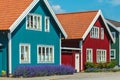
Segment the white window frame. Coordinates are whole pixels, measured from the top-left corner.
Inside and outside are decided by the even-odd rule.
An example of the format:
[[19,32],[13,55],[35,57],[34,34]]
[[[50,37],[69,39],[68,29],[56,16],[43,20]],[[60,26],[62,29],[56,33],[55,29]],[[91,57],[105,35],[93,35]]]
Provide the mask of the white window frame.
[[90,34],[90,38],[94,38],[99,39],[99,27],[95,26],[93,26],[93,28],[91,30]]
[[[31,56],[30,58],[31,54],[30,53],[31,49],[30,44],[22,43],[19,45],[19,58],[20,64],[24,64],[31,63]],[[29,51],[29,57],[28,55],[29,59],[28,61],[23,60],[25,61],[22,61],[21,58],[21,53],[22,55],[21,50],[21,46],[25,46],[23,47],[27,46]],[[25,50],[24,49],[24,51],[25,51]],[[26,55],[27,57],[27,54]]]
[[[87,48],[86,51],[86,62],[93,62],[93,49],[89,48]],[[89,57],[89,61],[87,58],[87,55]],[[92,53],[89,53],[89,56],[88,53],[87,54],[88,51]]]
[[[45,16],[45,25],[44,29],[45,27],[45,32],[50,32],[50,17],[46,16]],[[46,21],[46,18],[48,20],[48,24]],[[46,28],[46,26],[47,26],[47,27]]]
[[101,38],[103,41],[104,37],[104,28],[101,28]]
[[[29,30],[33,30],[42,31],[42,16],[38,14],[29,14],[26,16],[26,29]],[[33,25],[34,26],[30,26],[28,28],[28,22],[29,18],[28,20],[28,15],[31,16],[32,16],[33,20],[34,21],[30,21],[34,23],[32,23]],[[37,21],[36,25],[37,24],[36,28],[34,25],[35,25],[35,21],[34,18],[37,17],[36,20],[37,18],[36,22]],[[38,22],[38,17],[40,20],[40,22]],[[29,20],[29,26],[31,23],[30,22]]]
[[[116,59],[116,50],[115,49],[111,49],[110,54],[110,58],[113,59]],[[115,52],[114,53],[114,57],[112,58],[111,55],[111,51]]]
[[[54,63],[54,46],[48,45],[37,45],[37,61],[38,65],[40,63]],[[40,57],[41,59],[42,57],[39,56],[39,47],[42,47],[42,49],[44,46],[45,50],[45,60],[43,62],[43,59],[40,61]],[[52,58],[53,58],[51,62],[50,58],[49,56],[49,60],[50,61],[46,60],[46,48],[49,48],[49,52],[51,47],[53,52],[52,53]],[[42,52],[43,49],[41,51]],[[50,53],[49,54],[50,56]]]
[[116,42],[116,32],[111,32],[114,39]]
[[[107,51],[104,49],[97,49],[96,53],[96,57],[97,63],[105,63],[107,59]],[[98,50],[100,53],[100,60],[98,60]],[[103,53],[104,52],[106,53]]]

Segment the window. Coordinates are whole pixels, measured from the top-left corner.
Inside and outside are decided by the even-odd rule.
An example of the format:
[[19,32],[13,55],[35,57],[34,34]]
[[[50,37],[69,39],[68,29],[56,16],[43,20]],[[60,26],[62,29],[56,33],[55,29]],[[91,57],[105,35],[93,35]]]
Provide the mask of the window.
[[30,63],[30,45],[28,44],[20,44],[20,63]]
[[53,63],[54,61],[54,47],[53,46],[39,45],[38,46],[38,54],[37,52],[38,56],[38,61],[37,59],[38,63]]
[[103,41],[104,37],[104,28],[101,28],[101,38]]
[[112,32],[112,35],[115,41],[116,41],[116,33],[114,32]]
[[115,59],[116,55],[116,53],[115,49],[111,49],[111,54],[110,55],[111,59]]
[[99,28],[94,26],[91,30],[90,35],[91,38],[99,38]]
[[50,24],[49,17],[45,17],[45,32],[49,32],[50,30]]
[[98,49],[97,50],[97,55],[96,53],[97,57],[97,61],[98,63],[103,62],[101,63],[106,62],[106,50]]
[[28,14],[26,18],[26,25],[27,23],[26,28],[32,30],[37,30],[41,31],[42,29],[42,16],[41,15],[33,14]]
[[93,50],[91,49],[87,49],[86,52],[86,61],[89,62],[93,62],[93,58],[92,60],[93,55],[91,54],[93,54]]

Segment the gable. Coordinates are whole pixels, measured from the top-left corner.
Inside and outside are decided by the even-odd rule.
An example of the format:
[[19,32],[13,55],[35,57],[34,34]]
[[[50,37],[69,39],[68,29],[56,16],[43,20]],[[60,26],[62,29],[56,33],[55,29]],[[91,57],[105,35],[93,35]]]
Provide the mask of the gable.
[[93,26],[94,26],[96,22],[99,18],[100,16],[101,18],[101,19],[107,31],[109,36],[110,36],[110,39],[114,42],[115,42],[109,28],[103,16],[101,11],[99,9],[99,11],[93,20],[84,34],[82,38],[83,38],[83,41],[85,39],[91,30]]
[[[47,7],[49,12],[50,12],[53,17],[54,21],[55,19],[55,23],[56,23],[59,30],[62,35],[62,37],[65,37],[66,39],[67,35],[66,33],[57,19],[55,15],[48,2],[47,1],[47,0],[21,0],[23,1],[19,0],[21,1],[18,3],[23,3],[19,5],[17,3],[17,1],[15,1],[16,7],[14,6],[15,7],[11,6],[14,4],[10,3],[8,4],[10,4],[10,8],[13,9],[13,12],[20,12],[16,14],[17,16],[15,18],[11,17],[11,13],[7,14],[10,15],[6,18],[8,19],[5,19],[5,21],[9,19],[9,17],[12,18],[12,19],[6,22],[9,22],[11,24],[6,24],[3,22],[3,24],[1,24],[1,26],[3,26],[4,23],[5,25],[6,25],[4,28],[6,30],[10,30],[11,34],[13,32],[20,23],[27,15],[35,6],[39,1],[42,3],[40,4],[43,4]],[[22,7],[24,8],[20,7],[21,6],[27,4],[22,2],[26,2],[26,1],[30,2],[25,6]],[[19,9],[17,6],[19,6],[19,7],[23,9],[19,11]],[[1,27],[0,30],[4,30],[3,29],[3,27]],[[3,3],[1,2],[0,2],[1,5]],[[18,10],[18,11],[14,11],[14,10]],[[11,0],[10,2],[12,2]],[[14,16],[13,14],[12,16]],[[13,22],[12,20],[13,19]]]

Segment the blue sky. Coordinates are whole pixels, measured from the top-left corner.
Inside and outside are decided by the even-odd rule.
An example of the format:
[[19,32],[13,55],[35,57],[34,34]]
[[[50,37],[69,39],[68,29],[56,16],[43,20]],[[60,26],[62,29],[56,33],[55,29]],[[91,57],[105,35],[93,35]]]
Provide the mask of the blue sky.
[[120,0],[48,0],[50,4],[55,12],[55,13],[59,13],[72,12],[88,11],[93,10],[100,10],[98,9],[102,10],[102,12],[105,18],[110,18],[108,19],[116,20],[120,22]]

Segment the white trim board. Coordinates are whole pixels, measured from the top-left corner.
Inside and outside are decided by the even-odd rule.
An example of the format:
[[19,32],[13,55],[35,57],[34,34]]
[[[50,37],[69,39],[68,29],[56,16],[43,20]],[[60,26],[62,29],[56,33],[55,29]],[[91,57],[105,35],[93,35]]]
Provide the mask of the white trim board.
[[[33,1],[27,8],[18,18],[10,27],[10,29],[9,27],[11,34],[13,32],[20,23],[27,15],[34,7],[40,0],[33,0]],[[55,14],[52,9],[47,0],[43,0],[48,9],[52,15],[54,19],[58,25],[59,28],[63,34],[66,39],[67,37],[67,35],[62,26],[58,20]]]
[[106,19],[107,24],[111,25],[109,26],[115,29],[116,31],[120,32],[118,28],[113,24],[109,21],[107,20]]
[[61,47],[61,49],[68,50],[81,50],[81,48],[77,48],[65,47]]
[[8,40],[9,38],[8,43],[8,47],[9,59],[9,74],[12,74],[12,48],[11,44],[12,46],[11,34],[12,33],[8,33]]

